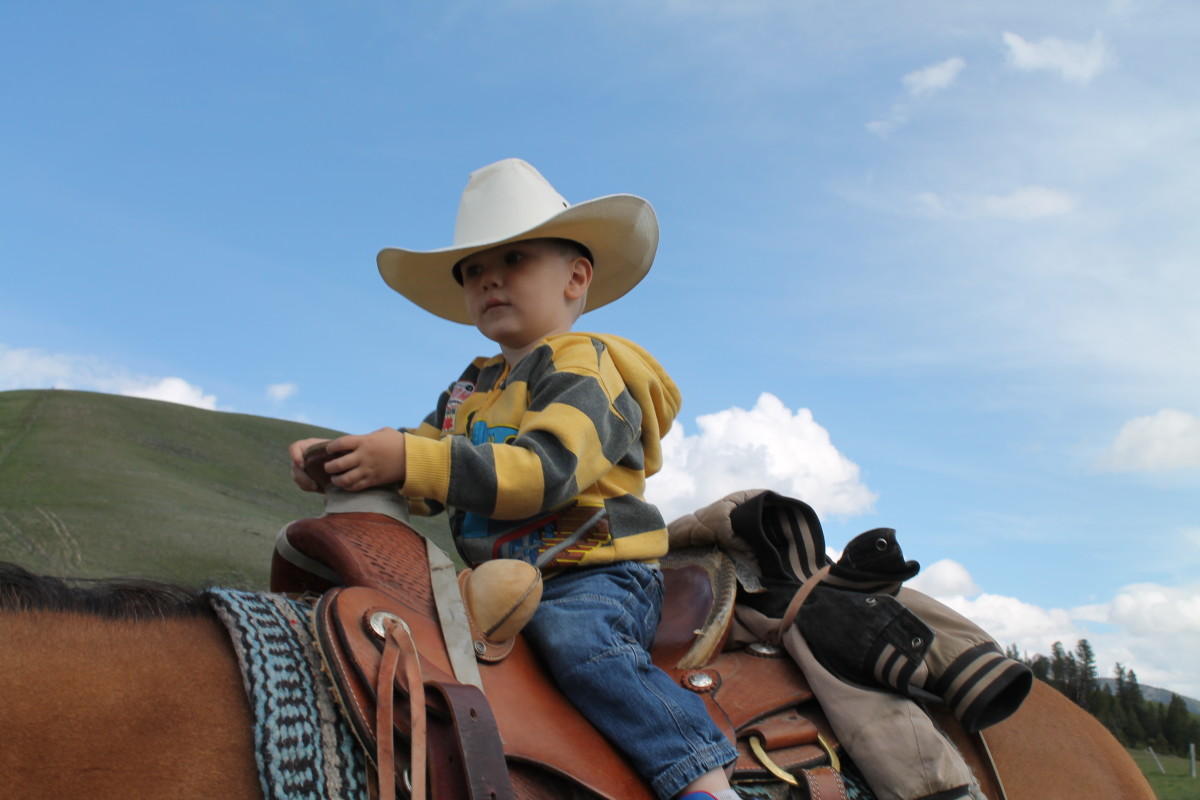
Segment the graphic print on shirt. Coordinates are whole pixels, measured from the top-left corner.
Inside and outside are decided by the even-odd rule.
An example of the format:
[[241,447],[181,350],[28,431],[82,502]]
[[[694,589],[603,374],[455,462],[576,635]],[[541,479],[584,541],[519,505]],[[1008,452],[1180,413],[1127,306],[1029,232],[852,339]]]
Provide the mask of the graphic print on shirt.
[[442,432],[449,432],[453,430],[456,423],[458,410],[462,403],[475,392],[475,383],[471,381],[459,380],[451,387],[442,423]]
[[[505,520],[492,520],[481,514],[466,512],[459,529],[465,550],[477,561],[499,558],[509,558],[535,563],[541,553],[559,543],[599,509],[581,509],[571,508],[561,512],[551,512],[521,521]],[[606,520],[602,520],[581,540],[544,565],[546,569],[577,564],[587,551],[610,544],[611,538]],[[468,433],[472,444],[510,444],[517,438],[518,430],[511,426],[489,426],[486,421],[476,420],[470,426]],[[581,511],[586,515],[575,521]]]

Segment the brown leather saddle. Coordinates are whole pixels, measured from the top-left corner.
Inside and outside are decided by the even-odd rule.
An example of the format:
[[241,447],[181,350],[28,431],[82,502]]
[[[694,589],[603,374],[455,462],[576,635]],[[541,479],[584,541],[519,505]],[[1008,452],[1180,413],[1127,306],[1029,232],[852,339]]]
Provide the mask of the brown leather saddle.
[[[433,799],[538,796],[539,775],[580,786],[608,800],[652,800],[653,794],[625,760],[572,706],[519,635],[495,655],[494,643],[474,639],[481,689],[458,680],[443,636],[423,538],[405,523],[379,513],[347,512],[294,522],[282,532],[272,567],[272,591],[321,593],[316,616],[318,638],[341,702],[363,747],[380,772],[381,784],[392,781],[393,737],[382,732],[394,729],[402,750],[394,754],[402,776],[409,784],[427,785]],[[838,745],[800,670],[782,650],[763,644],[722,652],[732,601],[732,576],[717,558],[682,556],[664,563],[666,591],[663,614],[652,656],[655,663],[704,700],[712,718],[739,750],[733,780],[806,782],[831,796],[845,795],[836,768]]]

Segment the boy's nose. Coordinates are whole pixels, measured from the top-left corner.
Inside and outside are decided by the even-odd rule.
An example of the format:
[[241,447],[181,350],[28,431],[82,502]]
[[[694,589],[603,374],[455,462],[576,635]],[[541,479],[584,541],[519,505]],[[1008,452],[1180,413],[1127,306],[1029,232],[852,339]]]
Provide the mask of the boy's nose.
[[501,282],[502,271],[498,268],[494,267],[488,267],[483,270],[480,279],[481,285],[487,287],[498,286]]

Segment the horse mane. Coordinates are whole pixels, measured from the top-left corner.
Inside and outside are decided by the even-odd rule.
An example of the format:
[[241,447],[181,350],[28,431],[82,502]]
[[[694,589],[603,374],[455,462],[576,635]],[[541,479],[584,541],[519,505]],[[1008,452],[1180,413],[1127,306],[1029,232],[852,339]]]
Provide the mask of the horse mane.
[[81,578],[62,578],[37,575],[15,564],[0,561],[0,611],[42,611],[79,613],[117,620],[136,620],[158,618],[213,616],[212,608],[199,592],[176,585],[144,579],[101,580]]

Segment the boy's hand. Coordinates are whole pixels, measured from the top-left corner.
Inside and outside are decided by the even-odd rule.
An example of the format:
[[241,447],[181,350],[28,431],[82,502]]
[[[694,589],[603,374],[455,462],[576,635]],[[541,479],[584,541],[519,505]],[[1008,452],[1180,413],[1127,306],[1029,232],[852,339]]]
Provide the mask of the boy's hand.
[[292,476],[295,483],[304,491],[317,492],[323,492],[322,488],[305,473],[304,468],[305,452],[314,445],[328,442],[328,439],[314,438],[295,441],[289,448],[288,452],[292,462]]
[[403,484],[406,476],[406,451],[404,434],[392,428],[384,428],[369,434],[343,436],[329,442],[327,449],[340,455],[326,464],[326,469],[332,476],[332,484],[352,492],[390,483]]

